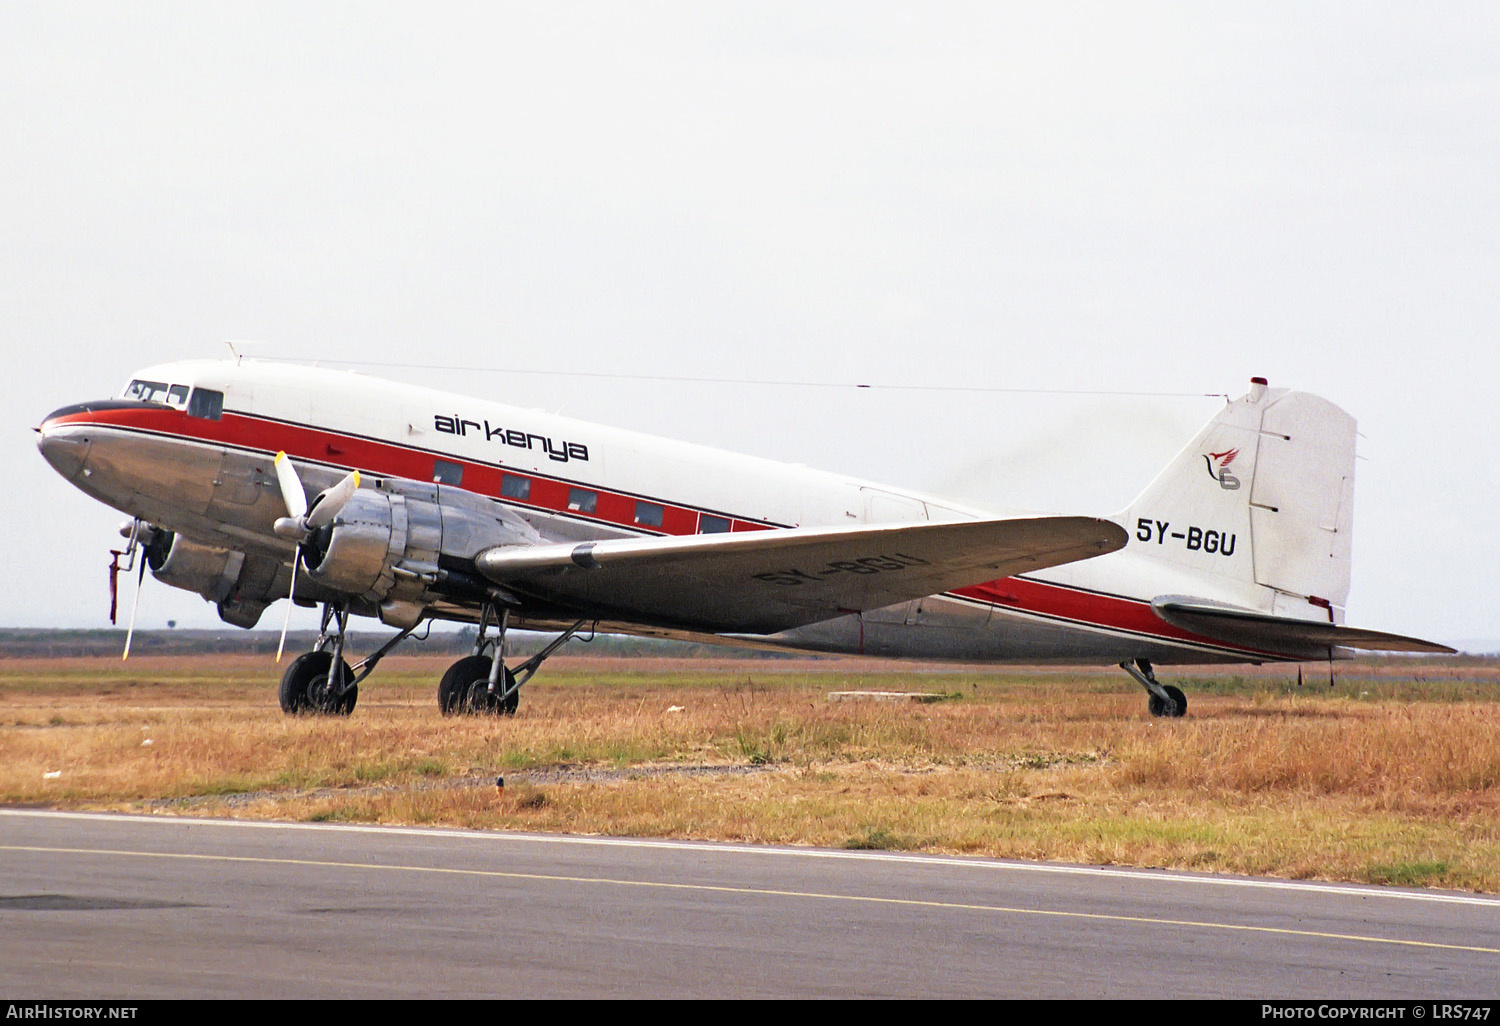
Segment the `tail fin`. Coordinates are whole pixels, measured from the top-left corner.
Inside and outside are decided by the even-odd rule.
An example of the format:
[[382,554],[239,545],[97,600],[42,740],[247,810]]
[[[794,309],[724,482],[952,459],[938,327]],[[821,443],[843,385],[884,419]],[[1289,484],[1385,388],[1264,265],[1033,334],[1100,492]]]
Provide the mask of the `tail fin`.
[[1249,391],[1218,414],[1122,514],[1135,549],[1175,565],[1203,584],[1191,589],[1208,597],[1222,596],[1270,614],[1342,623],[1350,579],[1355,441],[1355,420],[1332,403],[1311,394],[1267,387],[1265,379],[1255,378]]

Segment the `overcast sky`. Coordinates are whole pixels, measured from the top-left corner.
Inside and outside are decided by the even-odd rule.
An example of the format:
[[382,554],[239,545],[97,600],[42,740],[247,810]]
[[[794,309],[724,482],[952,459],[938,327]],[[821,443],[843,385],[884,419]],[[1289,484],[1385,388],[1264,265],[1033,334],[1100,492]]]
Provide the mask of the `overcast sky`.
[[[0,497],[9,564],[0,625],[104,625],[107,563],[121,517],[68,486],[39,458],[30,429],[53,407],[115,393],[136,367],[159,360],[223,354],[223,338],[260,340],[263,354],[471,368],[386,371],[412,380],[992,504],[1105,514],[1122,507],[1222,403],[1222,399],[938,391],[950,386],[1239,395],[1253,374],[1332,398],[1361,423],[1350,624],[1449,640],[1499,637],[1495,386],[1500,264],[1500,11],[1492,4],[807,3],[149,4],[0,1],[0,341],[13,373],[1,404],[10,486]],[[524,370],[931,386],[931,391],[652,382],[517,373]],[[142,600],[141,625],[218,625],[212,606],[159,585]]]

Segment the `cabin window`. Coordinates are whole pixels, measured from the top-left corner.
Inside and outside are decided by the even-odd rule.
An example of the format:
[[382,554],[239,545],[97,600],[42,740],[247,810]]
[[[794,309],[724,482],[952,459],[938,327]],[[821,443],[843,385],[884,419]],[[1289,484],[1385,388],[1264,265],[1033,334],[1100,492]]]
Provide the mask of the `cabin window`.
[[460,485],[462,480],[463,468],[461,464],[456,463],[441,459],[435,459],[432,479],[436,483],[454,486]]
[[591,514],[595,512],[597,504],[597,493],[590,490],[575,488],[571,488],[569,492],[568,504],[567,509],[574,511]]
[[508,498],[523,500],[528,500],[530,491],[531,479],[513,474],[502,474],[501,495]]
[[189,416],[205,419],[220,420],[222,416],[223,402],[223,393],[219,391],[200,388],[195,388],[188,399],[187,410]]
[[662,505],[643,501],[637,501],[635,508],[634,522],[639,525],[651,527],[660,527],[663,521],[664,509]]
[[731,529],[731,522],[728,518],[707,514],[701,514],[699,521],[699,533],[705,534],[712,533],[728,533]]

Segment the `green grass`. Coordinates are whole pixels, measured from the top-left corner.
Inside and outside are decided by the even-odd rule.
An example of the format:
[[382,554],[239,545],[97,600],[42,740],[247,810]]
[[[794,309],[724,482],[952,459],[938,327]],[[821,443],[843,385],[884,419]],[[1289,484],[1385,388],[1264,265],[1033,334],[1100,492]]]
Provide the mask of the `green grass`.
[[1449,875],[1450,863],[1445,861],[1424,860],[1392,864],[1371,864],[1366,871],[1366,878],[1370,883],[1410,887],[1422,887],[1440,882]]
[[901,838],[882,827],[867,827],[862,835],[852,837],[841,846],[847,850],[906,850],[916,847],[909,839]]

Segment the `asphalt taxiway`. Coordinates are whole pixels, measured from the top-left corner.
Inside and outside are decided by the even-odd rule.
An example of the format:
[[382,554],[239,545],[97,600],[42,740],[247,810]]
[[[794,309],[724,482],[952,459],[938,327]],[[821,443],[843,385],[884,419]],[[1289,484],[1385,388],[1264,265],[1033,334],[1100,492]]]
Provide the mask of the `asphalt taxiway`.
[[922,855],[525,834],[67,813],[0,809],[0,992],[16,998],[349,997],[912,997],[1493,998],[1500,982],[1500,900],[1465,894]]

